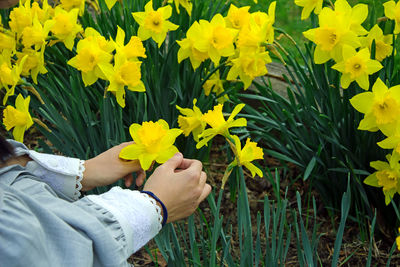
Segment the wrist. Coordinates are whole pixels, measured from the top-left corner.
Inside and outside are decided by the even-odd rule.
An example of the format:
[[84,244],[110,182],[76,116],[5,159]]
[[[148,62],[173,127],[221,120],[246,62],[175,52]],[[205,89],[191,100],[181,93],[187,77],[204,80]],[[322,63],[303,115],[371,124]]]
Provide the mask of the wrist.
[[161,209],[161,216],[163,217],[162,226],[163,226],[167,223],[168,217],[168,212],[165,205],[164,204],[153,192],[149,191],[141,191],[141,193],[144,193],[148,195],[154,199],[154,201],[155,199],[157,204]]
[[81,183],[82,187],[81,191],[87,191],[91,190],[96,187],[93,177],[96,176],[92,174],[91,167],[91,159],[84,161],[84,171],[83,171]]

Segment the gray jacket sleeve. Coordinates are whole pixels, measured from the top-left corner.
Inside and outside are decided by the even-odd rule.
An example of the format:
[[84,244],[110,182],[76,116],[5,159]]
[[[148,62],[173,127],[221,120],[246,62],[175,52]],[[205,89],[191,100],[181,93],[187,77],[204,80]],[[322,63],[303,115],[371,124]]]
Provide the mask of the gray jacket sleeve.
[[[128,249],[127,239],[117,219],[107,210],[86,198],[72,203],[58,198],[45,183],[32,179],[24,179],[23,182],[18,182],[12,186],[8,186],[0,182],[0,258],[1,266],[128,266],[127,259],[131,253]],[[29,188],[28,194],[24,189]]]
[[80,159],[35,152],[37,151],[30,150],[22,143],[12,140],[7,140],[14,148],[16,156],[27,155],[33,160],[29,161],[26,167],[27,171],[28,171],[48,184],[56,192],[58,196],[68,201],[76,201],[80,196],[81,184],[84,168],[84,161]]

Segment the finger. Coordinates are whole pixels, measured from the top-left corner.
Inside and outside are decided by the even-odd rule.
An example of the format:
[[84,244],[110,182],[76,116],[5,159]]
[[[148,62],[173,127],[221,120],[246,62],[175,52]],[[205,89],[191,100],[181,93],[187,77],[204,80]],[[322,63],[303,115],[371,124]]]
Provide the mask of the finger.
[[145,171],[142,169],[137,172],[136,185],[139,187],[143,185],[146,175]]
[[209,184],[205,184],[205,187],[204,185],[203,190],[198,200],[199,201],[198,203],[202,202],[210,193],[211,191],[211,186]]
[[133,178],[132,174],[129,174],[124,177],[125,182],[125,186],[129,188],[129,186],[130,188],[133,182]]
[[203,171],[202,170],[199,181],[199,186],[204,187],[204,186],[206,183],[207,178],[207,174]]
[[180,169],[186,169],[188,168],[193,164],[195,160],[191,159],[189,159],[183,158],[182,162],[181,162],[180,166],[177,167]]
[[190,166],[185,170],[190,171],[191,171],[195,173],[198,173],[200,175],[202,171],[203,166],[201,162],[202,161],[195,160],[191,160]]
[[174,170],[180,166],[183,159],[183,157],[182,153],[178,152],[166,162],[162,165],[163,167],[168,169],[169,168],[173,170]]

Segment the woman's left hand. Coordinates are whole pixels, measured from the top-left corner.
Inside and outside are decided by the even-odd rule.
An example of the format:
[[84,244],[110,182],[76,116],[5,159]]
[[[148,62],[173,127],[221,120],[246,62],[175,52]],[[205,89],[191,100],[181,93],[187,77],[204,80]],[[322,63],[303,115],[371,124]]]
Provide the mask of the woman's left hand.
[[140,187],[143,183],[146,176],[145,171],[142,169],[138,160],[128,161],[119,158],[120,151],[125,147],[133,143],[134,142],[126,142],[114,147],[113,147],[97,156],[91,159],[85,161],[85,170],[83,174],[82,185],[82,191],[87,191],[99,186],[103,186],[111,184],[123,178],[127,187],[131,186],[133,182],[133,172],[137,173],[136,185]]

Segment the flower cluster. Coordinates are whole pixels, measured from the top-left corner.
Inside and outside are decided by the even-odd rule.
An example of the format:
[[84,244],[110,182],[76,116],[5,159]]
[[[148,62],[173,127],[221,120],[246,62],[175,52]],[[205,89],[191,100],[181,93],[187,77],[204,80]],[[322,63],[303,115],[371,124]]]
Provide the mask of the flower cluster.
[[241,142],[238,136],[230,134],[230,128],[247,126],[247,121],[245,118],[233,119],[242,110],[245,105],[243,104],[236,105],[229,117],[225,120],[223,111],[223,104],[216,105],[213,109],[203,114],[200,109],[196,105],[197,101],[196,98],[193,102],[193,109],[177,107],[181,114],[178,118],[178,123],[184,134],[187,137],[191,132],[194,139],[197,143],[196,147],[199,149],[210,142],[216,135],[220,135],[224,137],[230,145],[235,156],[234,161],[229,165],[225,174],[222,180],[222,188],[223,188],[234,166],[244,166],[249,169],[253,178],[256,174],[261,177],[262,177],[264,173],[251,162],[257,159],[263,159],[263,150],[259,147],[257,147],[257,143],[252,141],[248,138],[243,149],[241,146]]
[[329,7],[324,7],[318,15],[319,23],[319,27],[311,29],[303,33],[305,37],[315,43],[314,60],[316,64],[322,64],[332,59],[337,63],[331,67],[342,73],[341,80],[341,85],[345,90],[354,80],[362,89],[369,90],[369,76],[382,68],[382,64],[377,60],[371,58],[371,50],[372,42],[379,43],[376,48],[380,57],[375,57],[381,60],[390,55],[391,49],[383,49],[388,43],[388,37],[384,37],[378,26],[370,33],[361,25],[368,16],[368,7],[364,4],[358,4],[352,8],[346,0],[337,0],[334,5],[333,9]]
[[[188,30],[185,38],[178,42],[180,48],[178,52],[178,63],[189,58],[192,66],[195,70],[199,67],[201,63],[210,59],[216,68],[222,64],[221,59],[226,60],[224,64],[231,66],[226,78],[228,81],[236,81],[238,77],[244,85],[244,89],[247,89],[255,78],[267,74],[266,64],[270,63],[271,59],[267,48],[268,44],[272,44],[274,40],[274,30],[273,25],[275,21],[275,12],[276,2],[272,2],[267,13],[258,11],[259,12],[249,13],[249,6],[239,8],[232,4],[229,9],[228,14],[224,17],[220,14],[216,14],[210,21],[202,20],[194,22]],[[221,103],[228,99],[227,97],[221,97],[224,91],[221,79],[217,71],[213,76],[214,83],[206,81],[204,89],[207,96],[211,91],[220,96],[219,100]]]
[[[359,94],[350,99],[351,105],[358,111],[365,114],[357,129],[375,132],[380,130],[387,138],[377,144],[382,148],[394,150],[387,158],[389,163],[379,161],[371,162],[371,166],[377,170],[365,179],[365,183],[372,186],[381,187],[385,196],[385,203],[389,204],[395,193],[400,193],[400,185],[399,181],[400,167],[399,161],[400,145],[400,85],[389,88],[379,77],[374,83],[370,92],[370,75],[375,73],[382,69],[382,62],[394,53],[393,44],[393,34],[384,35],[383,31],[377,23],[368,31],[361,25],[368,16],[368,7],[364,4],[358,4],[351,8],[346,0],[337,0],[332,7],[323,7],[318,16],[319,27],[303,32],[304,36],[315,43],[314,60],[316,64],[322,64],[332,59],[337,62],[331,67],[341,73],[341,86],[345,89],[349,87],[351,83],[355,81],[359,87],[367,91]],[[400,6],[393,1],[383,4],[386,17],[391,20],[395,20],[395,27],[394,34],[400,33],[396,13]],[[296,3],[306,3],[305,9],[310,10],[312,1],[296,1]],[[315,6],[315,14],[319,8]]]
[[[62,42],[70,51],[73,48],[76,35],[82,31],[82,28],[78,22],[78,14],[83,12],[81,8],[85,1],[62,1],[57,7],[51,7],[46,0],[39,6],[38,2],[24,1],[10,12],[9,29],[1,26],[0,31],[0,89],[5,89],[3,100],[3,106],[7,103],[8,98],[15,94],[15,89],[17,85],[25,82],[23,77],[30,78],[36,85],[38,74],[45,74],[47,71],[45,64],[44,55],[46,47],[50,46],[57,42]],[[24,105],[22,95],[18,95],[15,104],[16,108],[9,105],[4,111],[3,116],[3,122],[8,130],[14,128],[13,134],[15,139],[21,141],[23,140],[24,133],[33,123],[28,109],[29,103],[29,97],[25,99]]]
[[145,91],[145,87],[141,79],[141,67],[142,62],[138,59],[139,57],[146,58],[145,49],[140,39],[136,36],[132,36],[127,44],[125,44],[125,33],[119,26],[115,40],[107,40],[94,29],[89,27],[85,29],[84,38],[79,41],[77,45],[77,55],[69,60],[68,64],[81,71],[83,81],[86,86],[93,85],[99,78],[109,81],[109,85],[106,90],[112,92],[116,97],[118,103],[121,107],[125,107],[125,86],[128,90],[141,92]]

